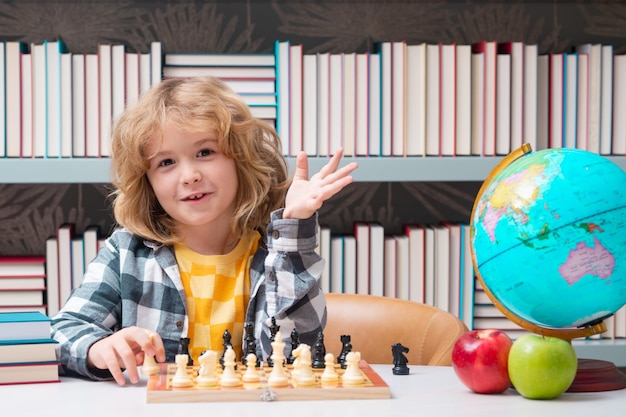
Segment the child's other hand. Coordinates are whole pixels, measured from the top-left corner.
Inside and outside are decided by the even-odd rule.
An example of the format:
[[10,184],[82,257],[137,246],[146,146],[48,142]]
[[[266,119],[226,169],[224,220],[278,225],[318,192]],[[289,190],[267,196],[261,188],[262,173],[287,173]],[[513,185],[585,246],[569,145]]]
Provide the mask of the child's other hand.
[[126,380],[122,371],[126,368],[130,383],[139,383],[139,377],[136,366],[143,364],[144,355],[156,356],[156,361],[165,362],[165,352],[162,340],[158,334],[139,327],[133,326],[121,330],[93,344],[88,350],[87,361],[89,366],[100,369],[108,369],[117,383],[125,386]]
[[310,217],[322,206],[323,202],[329,199],[354,180],[350,174],[358,167],[357,162],[353,162],[337,170],[343,153],[343,149],[338,149],[329,162],[317,173],[308,180],[308,159],[305,152],[300,152],[297,157],[296,162],[296,169],[292,184],[287,193],[283,218],[288,218],[305,219]]

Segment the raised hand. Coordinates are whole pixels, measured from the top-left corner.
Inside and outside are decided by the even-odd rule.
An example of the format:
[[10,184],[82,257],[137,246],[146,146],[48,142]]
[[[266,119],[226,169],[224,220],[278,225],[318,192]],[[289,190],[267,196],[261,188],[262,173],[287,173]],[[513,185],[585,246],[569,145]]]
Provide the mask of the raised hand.
[[296,162],[296,168],[292,184],[287,193],[283,218],[288,218],[305,219],[311,217],[316,211],[320,209],[324,202],[333,196],[346,186],[353,182],[353,177],[350,175],[358,166],[356,162],[352,162],[339,169],[338,168],[343,153],[343,149],[339,149],[325,166],[309,180],[308,175],[308,159],[305,152],[300,152],[297,157]]

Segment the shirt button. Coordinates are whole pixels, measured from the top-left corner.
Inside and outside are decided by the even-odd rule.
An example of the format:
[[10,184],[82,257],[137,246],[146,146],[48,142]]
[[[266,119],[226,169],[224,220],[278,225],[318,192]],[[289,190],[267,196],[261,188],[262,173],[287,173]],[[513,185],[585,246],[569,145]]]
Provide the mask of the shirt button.
[[272,238],[276,240],[280,238],[280,232],[278,230],[274,230],[272,233]]
[[176,326],[178,329],[182,329],[184,325],[184,322],[180,320],[176,322]]

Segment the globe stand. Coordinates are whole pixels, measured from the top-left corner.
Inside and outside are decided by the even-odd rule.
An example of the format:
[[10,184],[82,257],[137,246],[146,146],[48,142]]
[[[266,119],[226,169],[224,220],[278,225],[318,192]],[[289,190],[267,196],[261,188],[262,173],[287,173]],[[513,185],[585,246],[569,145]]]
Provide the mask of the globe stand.
[[[612,362],[601,360],[579,358],[577,372],[575,377],[567,392],[595,392],[616,390],[626,388],[626,376],[620,372]],[[606,325],[603,320],[607,317],[599,319],[584,326],[573,328],[551,328],[539,326],[529,322],[516,315],[506,308],[493,294],[485,283],[477,266],[476,256],[473,247],[471,253],[474,272],[485,293],[497,308],[511,321],[527,331],[543,336],[558,337],[571,343],[573,339],[592,336],[606,332]],[[530,144],[525,144],[505,157],[492,171],[484,182],[479,191],[476,199],[477,203],[485,188],[500,171],[514,160],[532,151]],[[475,204],[470,218],[474,219]]]

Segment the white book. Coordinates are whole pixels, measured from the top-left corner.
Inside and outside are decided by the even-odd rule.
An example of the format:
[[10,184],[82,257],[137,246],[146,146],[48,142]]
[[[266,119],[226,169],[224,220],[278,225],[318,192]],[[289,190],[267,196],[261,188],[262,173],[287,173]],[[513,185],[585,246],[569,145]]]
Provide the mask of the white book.
[[384,236],[384,282],[383,295],[386,297],[397,298],[397,246],[395,238],[392,236]]
[[424,263],[425,255],[424,244],[425,246],[424,237],[425,239],[424,227],[416,225],[405,225],[405,234],[408,238],[409,246],[409,299],[415,302],[422,303],[425,301],[424,294]]
[[563,53],[553,53],[549,55],[550,62],[549,79],[549,146],[552,148],[563,148],[563,60],[564,58]]
[[525,44],[524,49],[523,99],[523,142],[530,144],[533,150],[537,150],[537,70],[538,48],[538,44]]
[[88,86],[97,86],[99,82],[98,79],[98,73],[99,59],[97,54],[86,54],[85,57],[85,151],[87,157],[100,157],[100,127],[99,98],[99,88],[88,88]]
[[439,308],[445,311],[449,311],[450,307],[450,233],[448,227],[441,225],[433,226],[434,236],[434,243],[435,247],[434,254],[434,305]]
[[111,89],[112,123],[114,123],[124,110],[126,101],[126,57],[125,46],[122,44],[115,44],[111,46]]
[[47,112],[46,119],[47,130],[46,135],[46,157],[61,157],[61,65],[61,53],[65,52],[65,47],[63,42],[59,40],[57,41],[44,41],[46,58],[46,108]]
[[614,317],[613,326],[614,324],[614,334],[616,338],[626,338],[626,306],[623,306],[615,312]]
[[[269,80],[238,79],[222,79],[223,82],[236,93],[240,95],[251,94],[271,94],[276,93],[276,82]],[[289,122],[289,113],[287,110],[286,117]],[[278,95],[279,103],[280,105],[280,95]],[[287,131],[287,136],[290,134]]]
[[541,150],[549,147],[549,71],[549,55],[543,54],[538,56],[537,99],[537,137],[536,150]]
[[60,306],[62,307],[69,297],[71,293],[73,280],[72,273],[72,249],[73,225],[68,223],[60,225],[57,229],[57,254],[58,258],[57,262],[58,266],[59,294],[59,298]]
[[[6,150],[6,121],[5,117],[6,107],[5,99],[0,100],[0,115],[2,115],[0,118],[0,157],[6,157]],[[6,94],[5,83],[5,43],[0,41],[0,80],[3,82],[0,82],[0,97],[4,98]]]
[[254,67],[250,66],[244,67],[238,67],[198,66],[173,66],[165,65],[163,68],[163,78],[193,77],[210,76],[225,79],[262,79],[275,80],[276,76],[276,69],[272,67]]
[[110,156],[110,138],[112,119],[112,49],[110,44],[98,44],[98,72],[99,100],[99,156]]
[[330,53],[317,53],[318,98],[317,136],[317,147],[319,156],[331,156],[329,139],[330,129]]
[[140,54],[127,52],[125,55],[125,63],[124,67],[125,75],[125,95],[126,93],[124,107],[130,106],[136,103],[139,97],[140,87]]
[[461,293],[461,252],[462,248],[461,233],[461,224],[446,224],[449,234],[449,302],[448,311],[454,315],[460,318],[460,309],[461,303],[460,299]]
[[317,55],[313,54],[303,54],[302,80],[303,90],[302,105],[303,127],[302,131],[303,139],[303,149],[308,156],[317,156],[318,151],[317,144],[317,138],[318,98],[318,85],[317,62]]
[[456,79],[455,112],[456,116],[455,131],[455,154],[459,156],[467,156],[471,155],[472,109],[472,75],[471,70],[472,66],[471,45],[456,45]]
[[60,144],[60,157],[73,157],[73,92],[72,54],[68,52],[60,54]]
[[393,76],[392,69],[392,42],[387,41],[380,43],[380,79],[381,84],[380,88],[381,96],[380,118],[381,128],[381,145],[380,154],[383,156],[391,156],[392,128],[392,118],[393,114],[392,105],[392,80]]
[[396,247],[396,298],[407,300],[410,300],[410,274],[409,270],[410,266],[409,237],[406,235],[395,235],[394,238],[396,242],[395,249]]
[[613,97],[613,134],[612,153],[615,155],[626,155],[626,55],[622,54],[614,56],[614,74]]
[[6,157],[21,157],[22,140],[21,135],[22,103],[21,84],[22,72],[21,68],[22,62],[22,55],[25,55],[26,44],[20,41],[4,41],[5,57],[5,90],[4,99],[7,104],[5,116],[6,140]]
[[140,87],[139,94],[140,96],[151,88],[151,57],[150,53],[141,53],[139,57],[139,74],[140,78],[139,89]]
[[[343,130],[342,137],[344,156],[355,156],[355,150],[356,104],[356,53],[343,53],[342,56],[343,61],[342,78],[342,111],[343,115],[342,120],[342,126]],[[334,152],[335,148],[330,150]]]
[[588,104],[588,109],[587,125],[588,129],[587,138],[587,151],[598,153],[600,152],[600,135],[601,113],[602,66],[602,44],[595,44],[587,43],[576,47],[576,51],[580,54],[588,54],[588,79],[589,79],[587,100]]
[[426,121],[425,156],[440,156],[440,73],[440,56],[438,44],[426,44]]
[[484,133],[485,137],[484,144],[484,154],[488,156],[495,156],[496,130],[496,111],[497,67],[497,43],[493,41],[484,42],[485,58],[485,69],[484,86],[485,90],[484,101]]
[[96,258],[98,251],[98,242],[100,239],[100,231],[99,227],[95,225],[90,226],[86,227],[83,233],[84,257],[84,264],[86,270],[88,264]]
[[524,142],[523,132],[524,114],[524,71],[525,45],[523,41],[507,42],[507,47],[510,51],[511,62],[510,67],[510,148],[512,150],[518,149]]
[[577,72],[578,76],[577,91],[577,106],[576,149],[587,150],[588,120],[588,94],[589,80],[588,76],[589,72],[589,55],[585,53],[577,53]]
[[169,52],[164,55],[164,65],[181,66],[206,66],[229,67],[237,66],[250,67],[273,67],[275,64],[275,58],[274,54],[268,53],[209,53],[199,53],[193,52],[189,53],[183,52]]
[[471,154],[474,156],[484,156],[484,53],[473,53],[471,57],[471,104],[472,108],[471,119]]
[[373,223],[369,223],[369,281],[370,295],[383,296],[385,284],[384,263],[385,258],[384,251],[385,242],[384,241],[385,236],[384,232],[384,228],[381,224]]
[[72,237],[71,244],[72,273],[72,288],[77,288],[82,282],[85,270],[84,259],[84,245],[82,236],[76,235]]
[[21,105],[22,103],[21,134],[21,156],[25,158],[33,156],[33,117],[32,72],[32,54],[22,54],[21,79],[22,98]]
[[436,250],[435,231],[432,226],[426,226],[424,229],[424,303],[434,306],[436,305],[436,260]]
[[369,53],[365,52],[356,54],[355,61],[355,126],[354,130],[355,144],[355,148],[354,152],[355,156],[367,156],[369,153],[369,62]]
[[391,99],[391,156],[406,156],[406,144],[407,140],[405,128],[407,115],[406,108],[407,97],[406,82],[406,42],[402,41],[393,41],[392,45],[391,88],[392,92]]
[[370,229],[368,224],[363,222],[356,222],[354,226],[354,236],[356,240],[356,272],[357,276],[356,291],[359,294],[370,294],[370,271],[369,273],[370,263],[369,259],[370,253],[370,240],[369,233]]
[[603,45],[601,51],[601,81],[600,126],[599,153],[603,155],[611,155],[612,133],[612,122],[613,112],[612,105],[613,101],[612,94],[614,78],[613,77],[613,45]]
[[289,79],[290,69],[290,45],[289,41],[277,41],[275,46],[277,67],[276,74],[276,89],[278,100],[278,104],[277,131],[280,137],[283,155],[290,155],[289,147],[290,141],[290,83]]
[[302,94],[303,96],[302,69],[302,60],[303,53],[302,44],[290,45],[289,50],[289,119],[289,155],[293,156],[297,156],[299,152],[303,150],[302,138],[303,134],[302,127],[303,111]]
[[498,155],[507,155],[511,150],[511,70],[511,54],[498,54],[496,58],[497,59],[496,76],[496,122],[495,153]]
[[577,93],[578,77],[577,72],[578,58],[576,53],[569,53],[564,55],[563,111],[563,145],[567,148],[576,148],[576,136],[577,122],[576,118],[577,112]]
[[329,227],[323,226],[320,229],[320,235],[319,254],[325,260],[323,272],[320,278],[320,286],[324,292],[329,292],[330,288],[331,276],[331,231]]
[[440,156],[454,156],[456,148],[456,101],[456,44],[441,44],[440,47],[440,143]]
[[356,240],[354,236],[348,235],[343,236],[344,262],[344,266],[343,293],[356,294],[357,279],[356,264],[357,266],[356,255]]
[[369,113],[369,156],[381,156],[381,77],[381,56],[377,53],[373,53],[369,55]]
[[32,95],[33,111],[32,115],[33,119],[33,157],[44,157],[47,155],[46,144],[47,133],[46,110],[46,48],[44,44],[31,44],[32,70]]
[[330,280],[328,288],[322,288],[323,292],[343,293],[343,271],[344,267],[343,256],[343,236],[332,236],[330,244]]
[[162,74],[163,60],[162,47],[161,42],[155,41],[150,43],[150,85],[152,86],[156,85],[162,81]]
[[406,125],[406,156],[425,156],[425,146],[426,84],[426,43],[422,43],[406,46]]
[[47,311],[47,315],[51,317],[57,313],[60,309],[58,264],[58,249],[56,236],[46,239],[46,289]]
[[330,54],[329,69],[329,151],[331,155],[338,149],[343,146],[343,60],[341,52]]

